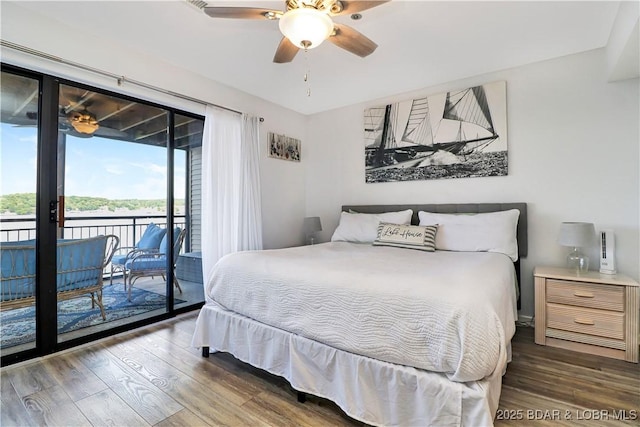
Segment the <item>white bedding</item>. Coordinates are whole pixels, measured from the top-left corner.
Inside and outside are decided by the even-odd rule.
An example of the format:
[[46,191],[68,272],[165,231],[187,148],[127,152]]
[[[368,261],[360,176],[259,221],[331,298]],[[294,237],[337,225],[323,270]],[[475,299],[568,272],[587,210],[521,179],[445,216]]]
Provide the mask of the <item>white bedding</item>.
[[515,273],[511,260],[501,253],[432,252],[340,242],[318,245],[276,250],[240,252],[226,256],[215,265],[213,278],[205,287],[205,296],[223,307],[261,322],[349,352],[396,364],[416,367],[430,371],[446,373],[450,380],[460,382],[475,381],[504,370],[507,362],[507,346],[515,331],[516,306]]
[[350,353],[264,324],[220,307],[211,301],[202,308],[198,317],[192,343],[194,347],[209,347],[212,352],[220,351],[229,353],[238,359],[286,379],[295,390],[332,400],[351,417],[373,426],[397,427],[418,426],[491,426],[499,404],[502,374],[498,372],[482,380],[462,383],[448,380],[445,374],[397,365]]

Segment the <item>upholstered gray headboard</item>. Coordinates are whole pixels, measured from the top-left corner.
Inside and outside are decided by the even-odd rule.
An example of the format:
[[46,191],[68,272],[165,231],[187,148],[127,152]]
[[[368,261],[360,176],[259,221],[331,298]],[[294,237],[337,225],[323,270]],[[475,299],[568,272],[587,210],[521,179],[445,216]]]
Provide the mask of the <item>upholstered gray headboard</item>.
[[466,203],[461,204],[426,204],[412,205],[408,204],[394,205],[346,205],[342,207],[343,212],[351,210],[362,213],[377,213],[413,209],[412,224],[419,224],[418,211],[423,211],[439,213],[474,213],[493,212],[514,209],[518,209],[520,212],[517,229],[518,251],[520,257],[526,257],[528,245],[527,236],[527,207],[526,203],[478,203],[474,204]]

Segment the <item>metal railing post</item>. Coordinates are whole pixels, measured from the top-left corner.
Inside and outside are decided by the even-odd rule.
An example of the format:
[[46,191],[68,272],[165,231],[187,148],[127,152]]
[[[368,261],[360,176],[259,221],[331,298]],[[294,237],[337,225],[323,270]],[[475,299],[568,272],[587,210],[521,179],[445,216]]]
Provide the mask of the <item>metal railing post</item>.
[[136,240],[137,242],[136,234],[137,228],[137,224],[136,217],[133,217],[133,234],[132,245],[135,245]]

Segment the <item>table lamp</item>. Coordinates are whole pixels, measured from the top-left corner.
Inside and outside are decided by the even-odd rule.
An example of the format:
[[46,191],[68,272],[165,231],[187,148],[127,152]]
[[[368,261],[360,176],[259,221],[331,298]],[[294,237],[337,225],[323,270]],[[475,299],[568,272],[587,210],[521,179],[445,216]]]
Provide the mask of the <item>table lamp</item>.
[[565,246],[572,247],[572,251],[567,256],[567,266],[578,273],[585,272],[589,270],[589,258],[581,249],[587,247],[593,242],[595,235],[594,223],[576,222],[562,222],[558,239],[558,244]]
[[312,245],[315,243],[315,235],[317,232],[322,231],[320,217],[315,217],[305,217],[303,222],[303,226],[306,238],[308,243]]

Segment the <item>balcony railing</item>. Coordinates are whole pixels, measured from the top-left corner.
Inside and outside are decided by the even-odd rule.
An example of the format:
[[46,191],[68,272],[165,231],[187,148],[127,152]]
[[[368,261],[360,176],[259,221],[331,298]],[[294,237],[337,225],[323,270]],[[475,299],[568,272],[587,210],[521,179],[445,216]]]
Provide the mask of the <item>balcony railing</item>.
[[[134,246],[148,225],[152,222],[160,226],[166,226],[166,215],[134,215],[124,216],[108,215],[106,216],[68,216],[65,220],[65,226],[61,228],[59,238],[70,239],[86,238],[101,235],[114,234],[120,238],[120,247]],[[14,241],[36,239],[35,217],[21,217],[19,218],[3,218],[0,222],[0,243]],[[184,228],[186,221],[185,215],[174,215],[174,226]]]

